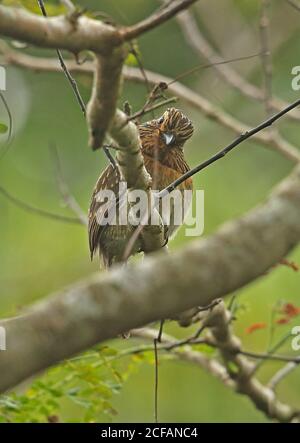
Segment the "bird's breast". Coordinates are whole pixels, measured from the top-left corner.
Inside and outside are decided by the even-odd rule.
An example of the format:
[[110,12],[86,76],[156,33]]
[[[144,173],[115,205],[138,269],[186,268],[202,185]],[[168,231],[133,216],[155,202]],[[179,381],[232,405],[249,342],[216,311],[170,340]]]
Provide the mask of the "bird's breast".
[[[192,191],[193,187],[193,183],[191,177],[182,183],[173,191],[162,199],[159,206],[159,212],[166,226],[168,226],[168,237],[170,237],[183,223],[192,201],[192,197],[191,193],[187,193],[183,191]],[[159,161],[148,156],[144,155],[145,166],[152,178],[152,190],[157,191],[161,191],[180,177],[190,169],[184,161],[184,165],[175,169],[164,164]]]
[[[175,163],[175,165],[162,163],[154,158],[144,154],[144,160],[145,166],[148,172],[152,178],[152,189],[160,191],[169,185],[180,177],[185,173],[189,171],[189,167],[185,161],[181,164]],[[178,189],[182,190],[187,189],[193,190],[193,183],[191,177],[179,185]]]

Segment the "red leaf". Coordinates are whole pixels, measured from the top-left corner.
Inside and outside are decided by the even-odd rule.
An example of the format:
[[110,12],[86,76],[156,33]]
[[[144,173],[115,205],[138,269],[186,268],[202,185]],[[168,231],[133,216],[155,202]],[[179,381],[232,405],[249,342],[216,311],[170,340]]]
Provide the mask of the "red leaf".
[[298,307],[291,303],[287,303],[285,304],[284,304],[281,310],[282,313],[286,315],[290,318],[294,317],[300,314],[300,307]]
[[286,317],[282,317],[278,319],[274,322],[279,325],[287,324],[290,320],[290,318]]
[[249,334],[254,332],[258,330],[265,329],[267,327],[266,323],[262,322],[258,322],[251,325],[247,328],[246,329],[246,333]]

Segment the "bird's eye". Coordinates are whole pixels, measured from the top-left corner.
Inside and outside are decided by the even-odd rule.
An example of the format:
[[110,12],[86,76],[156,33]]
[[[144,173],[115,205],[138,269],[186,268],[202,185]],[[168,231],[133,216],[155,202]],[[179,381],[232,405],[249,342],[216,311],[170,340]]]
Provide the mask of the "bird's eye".
[[164,121],[164,117],[163,116],[158,119],[158,123],[160,124]]

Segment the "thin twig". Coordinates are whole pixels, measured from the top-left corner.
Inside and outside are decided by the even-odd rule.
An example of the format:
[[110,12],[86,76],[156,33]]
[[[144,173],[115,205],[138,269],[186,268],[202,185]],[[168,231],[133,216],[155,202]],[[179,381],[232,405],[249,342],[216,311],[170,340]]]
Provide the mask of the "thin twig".
[[210,158],[189,171],[176,180],[163,190],[159,192],[158,197],[162,198],[166,195],[174,190],[178,186],[187,179],[209,166],[216,161],[222,158],[227,154],[233,149],[249,138],[255,134],[272,125],[276,121],[293,109],[300,105],[300,98],[279,112],[275,114],[249,131],[243,133],[227,146],[216,154]]
[[272,349],[273,340],[274,336],[276,323],[275,322],[275,317],[277,310],[277,304],[276,304],[272,306],[270,314],[270,318],[269,333],[268,339],[267,352],[270,352]]
[[[169,91],[202,113],[208,118],[237,134],[249,131],[251,128],[246,125],[214,105],[202,96],[179,82],[173,83],[173,79],[151,71],[146,70],[147,76],[149,82],[156,86],[153,91],[158,89],[157,95],[161,94],[161,87],[165,90],[167,86]],[[19,53],[11,49],[2,40],[1,45],[1,51],[4,55],[6,62],[12,64],[36,71],[46,71],[57,72],[58,68],[55,61],[52,59],[34,57]],[[268,132],[254,134],[251,140],[256,141],[266,147],[278,152],[291,161],[297,163],[300,159],[300,154],[297,148],[279,135],[274,138]],[[74,62],[68,59],[68,68],[75,72],[85,73],[90,74],[94,72],[95,66],[93,62],[88,62],[83,65],[78,65]],[[141,82],[145,81],[139,70],[140,69],[124,66],[124,76],[126,80]]]
[[[217,343],[214,342],[216,348],[224,346],[225,350],[224,357],[235,363],[240,373],[240,377],[233,372],[227,371],[221,376],[221,380],[228,386],[245,395],[267,415],[280,421],[290,421],[298,416],[299,412],[288,406],[283,404],[276,398],[276,394],[272,392],[269,386],[265,386],[258,381],[249,370],[252,366],[251,362],[244,357],[236,356],[236,339],[229,328],[229,326],[225,316],[220,323],[216,317],[216,323],[212,323],[211,327],[218,331],[220,339]],[[213,375],[218,377],[224,370],[216,367],[218,364],[216,359],[211,357],[208,360],[199,350],[195,351],[190,345],[186,345],[180,344],[177,348],[176,345],[181,341],[163,334],[162,343],[157,350],[163,350],[168,352],[180,359],[193,361],[207,370]],[[132,336],[150,340],[157,336],[157,331],[147,328],[132,331]],[[132,354],[150,351],[152,346],[143,345],[131,349]],[[130,353],[127,349],[126,355]],[[232,351],[232,357],[229,356]],[[217,373],[214,372],[217,368]]]
[[125,41],[131,40],[150,30],[155,28],[159,25],[165,22],[177,14],[181,11],[187,8],[198,0],[173,0],[168,6],[163,9],[159,9],[151,15],[142,21],[134,25],[121,29],[120,33],[122,37]]
[[[275,114],[254,128],[241,134],[241,135],[228,145],[216,154],[184,174],[165,188],[159,192],[156,196],[156,207],[160,199],[163,198],[174,190],[178,186],[187,179],[191,177],[202,170],[206,168],[218,160],[222,158],[237,146],[241,144],[241,143],[255,134],[272,125],[276,121],[291,110],[300,105],[300,99],[291,104],[281,111]],[[124,254],[124,259],[128,258],[131,251],[135,242],[143,229],[143,223],[136,228],[127,245]],[[300,161],[300,156],[298,161]]]
[[117,162],[113,156],[110,151],[110,148],[116,149],[118,148],[111,146],[113,145],[108,144],[104,144],[103,147],[104,152],[108,159],[109,159],[110,163],[114,169],[118,168]]
[[[272,361],[291,362],[296,364],[300,364],[300,357],[296,357],[278,354],[273,354],[270,352],[267,353],[253,352],[237,348],[233,353],[237,355],[239,354],[253,359],[257,359],[263,362],[268,361]],[[185,339],[176,341],[169,345],[163,345],[157,349],[171,350],[182,347],[188,345],[205,345],[209,346],[213,348],[223,349],[222,345],[218,344],[213,341],[208,337],[200,338],[195,338],[195,334]],[[253,375],[254,371],[250,374]]]
[[[138,112],[142,113],[146,110],[151,103],[161,97],[164,90],[168,89],[172,85],[180,80],[185,77],[199,71],[199,70],[204,69],[210,68],[216,64],[225,64],[234,62],[239,61],[248,60],[255,57],[259,56],[261,54],[250,54],[252,55],[234,58],[221,61],[221,62],[205,64],[198,65],[184,72],[173,79],[166,83],[160,82],[156,85],[154,87],[149,93],[148,99],[141,110]],[[147,75],[147,71],[143,70],[142,74],[148,85],[149,81]]]
[[[64,61],[64,59],[60,50],[56,48],[56,52],[62,69],[65,75],[71,86],[77,100],[79,104],[81,110],[84,116],[86,115],[86,109],[85,104],[81,96],[79,89],[75,80],[70,73]],[[47,17],[47,13],[44,4],[43,0],[37,0],[42,13],[44,17]]]
[[[147,92],[148,96],[151,94],[151,86],[149,80],[148,80],[146,72],[142,62],[140,58],[137,50],[135,49],[134,44],[133,42],[130,42],[131,52],[134,56],[137,62],[138,66],[139,69],[144,79]],[[152,111],[152,118],[154,118],[154,111]]]
[[293,270],[294,272],[298,272],[299,270],[300,269],[298,264],[292,261],[285,259],[287,258],[282,258],[279,262],[280,265],[285,266]]
[[45,210],[35,207],[17,198],[12,195],[2,186],[0,186],[0,193],[12,203],[16,206],[28,212],[36,214],[43,217],[57,221],[62,222],[73,224],[82,224],[80,220],[77,218],[65,216],[58,214]]
[[[261,56],[263,79],[264,106],[265,108],[266,117],[272,116],[273,109],[272,102],[273,98],[272,91],[272,58],[271,51],[270,28],[270,21],[269,17],[271,2],[270,4],[270,0],[261,0],[261,8],[259,28],[260,32],[261,51]],[[275,140],[280,137],[278,129],[274,127],[270,127],[269,132],[271,139]]]
[[277,372],[274,375],[270,380],[267,385],[270,389],[274,390],[281,381],[296,368],[298,367],[299,363],[297,363],[293,361],[289,362],[284,366]]
[[[163,83],[159,83],[158,85],[154,85],[154,86],[150,91],[147,98],[142,108],[135,114],[135,118],[136,118],[145,114],[147,109],[150,109],[150,111],[153,111],[153,108],[151,108],[151,105],[157,100],[161,98],[165,98],[163,92],[166,88],[167,90],[167,85]],[[127,123],[134,118],[131,114],[127,119],[126,123]]]
[[[289,333],[280,338],[264,355],[268,355],[270,356],[272,355],[286,343],[288,339],[290,339],[291,336],[290,331]],[[259,360],[254,367],[252,372],[253,374],[257,372],[262,365],[266,359],[261,356],[259,359]]]
[[[253,364],[246,356],[256,358],[257,354],[250,352],[243,351],[241,348],[241,342],[233,333],[230,323],[231,314],[225,307],[224,301],[208,314],[208,315],[203,321],[209,329],[208,339],[215,347],[219,349],[228,371],[229,376],[236,381],[236,388],[237,392],[247,395],[255,404],[257,408],[265,413],[268,417],[277,419],[282,422],[290,422],[298,417],[299,419],[299,411],[291,407],[287,407],[276,398],[275,393],[258,381],[253,375]],[[264,358],[269,361],[271,356],[262,354],[261,353],[260,358]]]
[[295,9],[298,11],[300,11],[300,4],[296,1],[298,0],[287,0],[285,1]]
[[267,353],[259,353],[241,350],[240,349],[239,353],[248,357],[250,357],[256,359],[266,360],[270,361],[270,360],[286,362],[293,362],[299,365],[300,361],[300,357],[292,357],[283,355]]
[[[61,52],[59,49],[55,49],[62,69],[66,77],[69,82],[77,100],[84,117],[86,117],[86,107],[81,95],[76,81],[71,74],[67,67]],[[70,0],[65,0],[64,3],[67,8],[73,13],[76,9]],[[44,17],[47,17],[47,13],[44,5],[43,0],[37,0],[40,8]],[[111,161],[111,157],[108,150],[104,147],[104,152],[109,161],[114,165],[115,164]]]
[[[189,11],[185,11],[176,17],[188,43],[201,58],[204,58],[213,65],[218,73],[226,82],[228,84],[238,90],[245,96],[255,100],[264,101],[264,91],[250,83],[231,66],[226,64],[224,65],[218,63],[224,60],[222,56],[218,53],[201,32],[197,24],[195,17]],[[272,102],[273,111],[278,111],[287,106],[287,103],[283,100],[277,97],[273,97]],[[290,119],[298,121],[300,120],[300,112],[296,110],[288,115]]]
[[[199,337],[202,333],[205,330],[206,326],[205,324],[201,324],[201,326],[197,329],[195,333],[188,337],[184,339],[174,343],[168,348],[165,349],[170,350],[174,348],[190,344],[201,344],[206,343],[206,340],[201,338],[199,341]],[[212,310],[218,305],[222,302],[222,299],[215,299],[208,305],[204,307],[199,307],[198,306],[196,316],[200,313],[207,312]]]
[[150,94],[151,90],[151,86],[148,80],[146,72],[142,62],[137,51],[134,46],[134,45],[131,41],[130,47],[131,45],[131,52],[134,56],[136,60],[141,73],[145,81],[146,89],[147,89],[147,93]]
[[269,16],[270,0],[261,0],[262,4],[261,8],[260,27],[260,36],[262,53],[261,54],[263,72],[264,86],[264,101],[267,118],[272,112],[272,63],[270,47],[269,24]]
[[[214,105],[200,94],[196,93],[184,85],[176,82],[169,87],[169,91],[171,92],[204,114],[208,118],[216,122],[238,134],[245,132],[251,131],[251,127],[249,127]],[[257,133],[252,136],[253,141],[255,140],[267,147],[277,151],[290,160],[296,163],[300,161],[300,154],[297,148],[284,139],[279,135],[274,138],[267,133]],[[173,80],[169,78],[153,72],[147,71],[148,79],[154,84],[166,86]],[[126,78],[137,81],[142,81],[141,77],[134,68],[127,68],[125,71]]]
[[158,423],[158,379],[159,375],[158,370],[158,356],[157,343],[161,343],[162,340],[163,328],[165,320],[161,320],[159,328],[158,335],[153,341],[154,345],[155,365],[155,379],[154,406],[154,411],[155,423]]
[[221,61],[203,64],[198,65],[184,72],[177,76],[168,83],[168,86],[173,84],[189,75],[190,75],[202,69],[204,70],[205,69],[218,66],[219,65],[224,65],[236,62],[243,61],[244,61],[258,57],[262,55],[261,53],[254,53],[256,54],[251,54],[246,56],[242,56],[234,58],[221,60]]
[[56,170],[56,176],[59,189],[63,199],[67,207],[75,214],[82,224],[86,226],[88,225],[88,221],[87,217],[74,197],[71,193],[67,184],[64,178],[63,174],[60,160],[56,146],[52,145],[50,148],[52,153],[55,166]]
[[135,120],[151,112],[169,104],[172,103],[176,102],[178,100],[176,97],[172,97],[168,99],[167,99],[148,107],[144,107],[135,113],[128,117],[126,124],[130,121]]
[[155,423],[158,423],[158,357],[157,342],[157,338],[154,338],[153,343],[154,343],[154,347],[155,367],[155,377],[154,396],[154,417]]

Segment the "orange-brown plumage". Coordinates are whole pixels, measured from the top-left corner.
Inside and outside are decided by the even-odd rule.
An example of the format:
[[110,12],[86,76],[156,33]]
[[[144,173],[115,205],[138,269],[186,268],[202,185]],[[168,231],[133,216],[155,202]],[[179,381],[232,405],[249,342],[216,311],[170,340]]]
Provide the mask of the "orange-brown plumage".
[[[184,158],[183,145],[191,136],[193,132],[193,127],[191,121],[178,110],[170,107],[159,119],[152,120],[138,127],[140,136],[145,166],[152,179],[152,189],[159,191],[163,189],[190,169]],[[105,265],[109,266],[114,262],[122,260],[127,242],[131,237],[135,228],[131,226],[111,225],[100,226],[99,221],[104,214],[101,213],[102,209],[96,197],[99,192],[104,189],[111,189],[117,196],[119,189],[119,184],[121,177],[119,169],[109,165],[103,172],[97,182],[92,197],[89,213],[89,240],[91,255],[92,257],[98,248]],[[183,182],[178,188],[182,191],[186,189],[192,189],[192,178]],[[132,253],[142,250],[142,243],[137,241]],[[177,227],[170,224],[166,233],[167,238]]]

